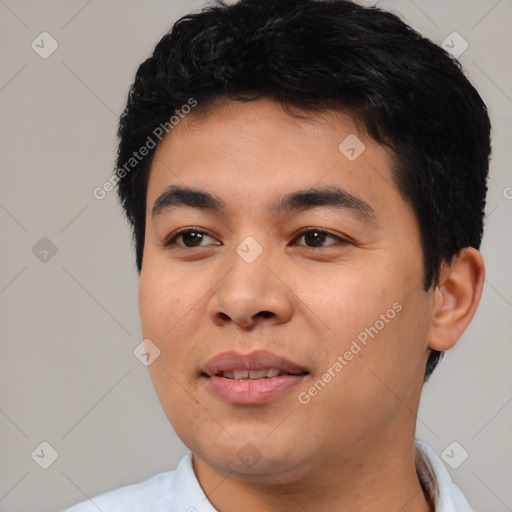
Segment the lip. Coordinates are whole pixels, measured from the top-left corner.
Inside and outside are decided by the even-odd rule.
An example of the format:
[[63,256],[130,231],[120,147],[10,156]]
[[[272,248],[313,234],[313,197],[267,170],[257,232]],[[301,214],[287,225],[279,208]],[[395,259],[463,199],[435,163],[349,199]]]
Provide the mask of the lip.
[[[278,398],[301,382],[309,373],[306,368],[285,358],[267,351],[260,350],[245,354],[232,351],[219,354],[215,356],[207,362],[202,371],[202,375],[209,390],[222,400],[229,403],[239,405],[254,405],[263,404]],[[244,379],[240,380],[226,378],[220,375],[223,371],[230,372],[237,370],[262,370],[265,369],[277,369],[287,375],[279,375],[275,377],[267,377],[259,379]]]

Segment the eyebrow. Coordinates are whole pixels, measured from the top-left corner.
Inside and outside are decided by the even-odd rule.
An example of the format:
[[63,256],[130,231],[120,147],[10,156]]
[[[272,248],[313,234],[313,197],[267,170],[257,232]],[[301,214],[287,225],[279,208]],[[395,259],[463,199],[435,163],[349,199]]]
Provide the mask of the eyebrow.
[[[377,217],[374,210],[368,203],[337,186],[325,186],[295,191],[277,199],[269,207],[269,211],[272,215],[277,216],[295,211],[306,211],[318,207],[328,207],[350,211],[357,217],[366,222],[375,222]],[[152,218],[174,207],[187,206],[224,215],[227,216],[227,206],[224,200],[214,194],[198,189],[171,185],[155,200],[152,210]]]

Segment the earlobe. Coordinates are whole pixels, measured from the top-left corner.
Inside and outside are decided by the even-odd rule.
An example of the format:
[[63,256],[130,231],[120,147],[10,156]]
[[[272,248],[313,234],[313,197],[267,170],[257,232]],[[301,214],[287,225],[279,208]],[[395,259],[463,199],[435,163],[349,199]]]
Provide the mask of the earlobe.
[[429,348],[439,351],[445,351],[453,347],[469,324],[475,313],[481,297],[485,274],[485,267],[481,253],[473,248],[464,248],[449,266],[443,267],[438,287],[434,290],[431,326],[428,343]]

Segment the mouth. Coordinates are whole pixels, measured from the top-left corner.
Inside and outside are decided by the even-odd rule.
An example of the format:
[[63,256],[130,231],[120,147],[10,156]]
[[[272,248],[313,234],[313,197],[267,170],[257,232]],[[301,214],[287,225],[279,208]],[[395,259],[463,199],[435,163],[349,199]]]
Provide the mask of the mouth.
[[268,378],[273,378],[285,375],[296,375],[307,374],[310,372],[305,368],[287,359],[267,351],[256,351],[246,354],[231,351],[222,353],[217,355],[208,361],[202,371],[203,375],[210,377],[221,377],[229,379],[249,379],[254,380]]
[[266,351],[257,351],[247,354],[243,354],[235,352],[227,352],[220,354],[209,360],[201,372],[201,376],[206,382],[208,389],[214,393],[217,397],[226,402],[238,405],[252,405],[261,404],[276,399],[296,386],[310,373],[307,369],[285,358]]
[[272,368],[268,369],[259,369],[261,370],[253,369],[249,370],[241,369],[230,371],[222,371],[214,376],[221,377],[228,379],[243,380],[247,379],[254,380],[263,379],[277,377],[287,375],[304,375],[309,372],[292,373],[283,371],[276,368]]

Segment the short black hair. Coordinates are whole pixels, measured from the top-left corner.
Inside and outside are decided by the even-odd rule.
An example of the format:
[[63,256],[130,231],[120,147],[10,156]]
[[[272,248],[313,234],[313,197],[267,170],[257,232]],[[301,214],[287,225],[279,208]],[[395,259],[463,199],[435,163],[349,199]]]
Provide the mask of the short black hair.
[[[394,180],[402,196],[411,204],[419,225],[423,250],[425,291],[438,284],[441,264],[450,261],[465,247],[479,248],[482,237],[490,151],[490,122],[486,106],[478,93],[465,76],[460,63],[440,47],[421,35],[392,13],[373,7],[365,7],[348,0],[243,0],[231,5],[219,0],[215,4],[181,18],[157,44],[152,55],[140,65],[119,124],[117,165],[118,197],[133,230],[137,270],[142,271],[147,183],[157,135],[172,128],[171,117],[194,101],[198,112],[217,98],[224,97],[238,101],[250,101],[263,96],[312,112],[323,110],[344,110],[351,113],[369,136],[392,150]],[[442,352],[431,351],[426,368],[426,381],[442,356]],[[134,153],[144,146],[150,148],[145,158],[134,160]]]

